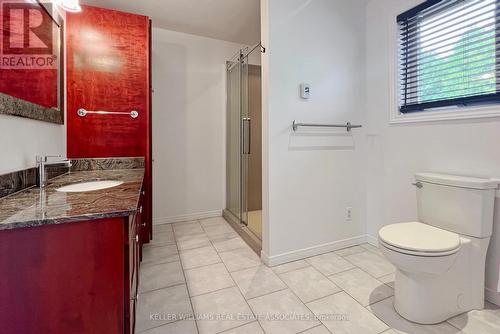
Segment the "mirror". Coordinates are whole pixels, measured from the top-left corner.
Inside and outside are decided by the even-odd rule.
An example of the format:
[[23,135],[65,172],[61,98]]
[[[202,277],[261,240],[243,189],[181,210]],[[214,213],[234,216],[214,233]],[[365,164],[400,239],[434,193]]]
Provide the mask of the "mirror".
[[64,21],[52,3],[28,0],[0,0],[0,114],[6,114],[34,119],[59,124],[64,124],[64,76],[63,31]]

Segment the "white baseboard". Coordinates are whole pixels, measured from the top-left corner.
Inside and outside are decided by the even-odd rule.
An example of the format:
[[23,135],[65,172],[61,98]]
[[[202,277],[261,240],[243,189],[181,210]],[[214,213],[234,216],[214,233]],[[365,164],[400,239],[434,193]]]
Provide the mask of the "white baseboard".
[[156,218],[153,219],[153,225],[168,224],[181,222],[185,222],[195,220],[204,219],[222,216],[222,208],[221,210],[217,210],[190,214],[174,216],[170,217]]
[[264,263],[269,266],[275,266],[286,263],[325,253],[344,248],[361,244],[367,242],[367,235],[361,235],[354,237],[350,238],[331,242],[324,244],[319,245],[301,249],[289,252],[276,255],[270,257],[263,251],[261,251],[261,258]]
[[378,247],[379,246],[378,241],[378,239],[377,238],[370,235],[365,236],[367,237],[367,238],[366,242],[376,247]]
[[485,299],[490,302],[497,305],[498,306],[500,306],[500,292],[498,292],[492,289],[486,288],[485,289]]

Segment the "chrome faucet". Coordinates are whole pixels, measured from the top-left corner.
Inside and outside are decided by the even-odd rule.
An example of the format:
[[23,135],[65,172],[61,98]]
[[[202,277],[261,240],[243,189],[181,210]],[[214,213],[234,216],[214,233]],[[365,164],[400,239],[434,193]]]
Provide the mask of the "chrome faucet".
[[36,162],[38,170],[38,184],[41,189],[46,187],[47,183],[47,179],[46,166],[57,166],[59,165],[67,167],[71,167],[71,160],[64,159],[49,161],[49,159],[54,158],[62,158],[59,154],[58,156],[36,156]]

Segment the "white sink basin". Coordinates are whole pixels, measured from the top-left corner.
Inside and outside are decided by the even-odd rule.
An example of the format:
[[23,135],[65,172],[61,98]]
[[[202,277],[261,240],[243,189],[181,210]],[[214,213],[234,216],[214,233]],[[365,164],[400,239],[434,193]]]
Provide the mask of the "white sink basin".
[[56,189],[57,191],[62,192],[84,192],[100,190],[115,187],[122,184],[124,182],[122,181],[103,180],[105,181],[95,181],[78,183],[65,186]]

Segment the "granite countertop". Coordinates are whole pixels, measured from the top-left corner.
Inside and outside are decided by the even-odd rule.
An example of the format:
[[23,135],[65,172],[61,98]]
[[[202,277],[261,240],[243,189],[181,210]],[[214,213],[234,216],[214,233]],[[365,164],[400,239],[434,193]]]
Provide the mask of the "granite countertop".
[[[62,175],[50,180],[49,184],[42,192],[39,188],[33,187],[0,199],[0,230],[6,230],[39,226],[51,224],[58,224],[104,218],[123,217],[135,214],[139,200],[144,174],[144,169],[122,169],[106,170],[76,171]],[[58,192],[56,189],[62,186],[75,183],[92,181],[97,180],[117,180],[125,182],[117,187],[94,191],[74,193]]]

